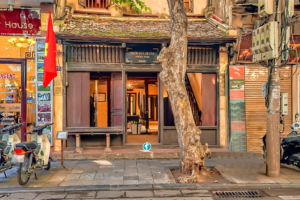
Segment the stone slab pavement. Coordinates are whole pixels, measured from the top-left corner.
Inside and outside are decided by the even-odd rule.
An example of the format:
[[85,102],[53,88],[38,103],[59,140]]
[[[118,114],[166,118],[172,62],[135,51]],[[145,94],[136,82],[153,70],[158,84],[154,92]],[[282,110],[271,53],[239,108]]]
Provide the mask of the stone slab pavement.
[[[206,160],[206,167],[216,167],[224,178],[228,180],[228,184],[213,184],[209,185],[199,184],[178,184],[173,177],[170,168],[175,168],[179,166],[179,160],[111,160],[67,161],[63,162],[69,170],[61,169],[57,171],[52,170],[61,163],[52,161],[52,166],[50,171],[44,170],[38,173],[38,179],[36,180],[33,174],[27,185],[23,187],[17,183],[17,167],[7,171],[7,180],[2,172],[0,175],[0,193],[25,192],[49,192],[60,191],[64,192],[78,190],[120,190],[167,189],[193,189],[225,187],[249,187],[253,186],[285,188],[290,187],[300,187],[300,170],[289,166],[282,166],[280,178],[270,178],[261,173],[261,168],[264,164],[263,159],[251,159],[215,158]],[[249,170],[258,168],[260,170]]]

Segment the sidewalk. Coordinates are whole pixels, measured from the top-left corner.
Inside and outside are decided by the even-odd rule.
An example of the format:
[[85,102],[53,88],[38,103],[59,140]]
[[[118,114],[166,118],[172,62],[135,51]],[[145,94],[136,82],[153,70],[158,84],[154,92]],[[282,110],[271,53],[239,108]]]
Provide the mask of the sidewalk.
[[[238,159],[215,158],[206,160],[206,166],[214,166],[220,171],[222,176],[228,181],[228,184],[178,184],[174,179],[169,168],[176,168],[179,164],[179,160],[118,160],[110,161],[106,160],[96,161],[66,161],[65,164],[70,170],[61,169],[53,172],[53,168],[59,165],[59,162],[52,162],[52,170],[48,171],[44,170],[38,173],[38,181],[32,175],[28,184],[23,187],[18,184],[16,176],[17,168],[13,168],[7,172],[8,179],[5,179],[4,174],[0,174],[0,193],[21,192],[67,191],[80,190],[153,190],[157,189],[161,190],[168,189],[190,189],[229,188],[255,187],[266,188],[270,187],[275,188],[300,187],[300,170],[292,167],[282,166],[280,178],[270,178],[261,173],[260,169],[264,164],[262,159]],[[257,170],[258,174],[252,174],[256,172]],[[247,173],[251,174],[248,177]]]

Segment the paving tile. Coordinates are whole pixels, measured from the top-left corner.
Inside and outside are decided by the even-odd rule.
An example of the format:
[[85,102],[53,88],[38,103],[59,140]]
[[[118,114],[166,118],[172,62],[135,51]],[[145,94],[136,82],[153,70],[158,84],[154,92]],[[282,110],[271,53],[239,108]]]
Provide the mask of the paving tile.
[[61,182],[59,186],[61,187],[70,186],[75,186],[77,183],[77,181],[65,181]]
[[65,197],[67,194],[67,192],[44,192],[46,193],[42,193],[37,196],[34,200],[38,200],[51,199],[61,199],[65,198]]
[[60,181],[60,182],[64,180],[66,176],[67,175],[55,175],[51,177],[48,181],[52,181],[56,182]]
[[166,183],[170,183],[170,180],[166,179],[153,179],[155,185],[156,184],[161,184]]
[[70,173],[72,174],[68,174],[63,181],[78,181],[81,176],[81,174],[76,174]]
[[137,176],[124,176],[124,181],[127,180],[137,180],[140,178]]
[[153,184],[154,183],[153,179],[149,179],[151,180],[140,180],[138,181],[140,185],[141,184]]
[[71,173],[79,173],[79,174],[83,173],[83,170],[73,169],[72,168]]
[[277,183],[292,183],[286,179],[280,177],[276,177],[276,178],[271,177],[269,178]]
[[79,179],[80,181],[89,180],[93,180],[96,174],[97,173],[83,173],[80,177]]
[[178,196],[182,196],[181,192],[177,190],[154,190],[154,193],[155,197],[163,197]]
[[290,182],[295,183],[300,183],[300,179],[288,179]]
[[31,181],[27,184],[25,185],[26,189],[28,186],[28,188],[33,187],[41,187],[47,182],[45,181],[40,181],[39,179],[36,181],[37,180]]
[[[27,192],[25,196],[24,193],[13,193],[8,196],[9,199],[19,200],[20,199],[26,199],[31,200],[38,196],[38,193],[32,193],[28,192],[28,194]],[[2,200],[2,198],[0,199]]]
[[126,197],[129,198],[145,197],[153,197],[154,195],[153,196],[153,191],[146,190],[142,191],[144,190],[140,190],[136,191],[126,191]]
[[97,192],[96,198],[104,199],[113,198],[122,198],[126,196],[126,193],[123,191],[99,191],[101,192]]
[[108,184],[108,180],[94,180],[92,183],[92,185],[104,185]]
[[123,179],[121,180],[108,180],[108,184],[111,185],[119,185],[124,184]]
[[58,187],[61,183],[63,181],[49,181],[45,182],[46,183],[42,186],[45,187]]
[[79,185],[83,185],[81,186],[88,185],[92,185],[93,180],[80,180],[78,181],[77,181],[76,185],[78,186]]
[[94,199],[96,195],[96,191],[74,191],[70,193],[68,193],[68,195],[64,198],[69,199],[74,199],[76,198],[81,199],[79,198],[90,199],[90,198]]
[[153,185],[151,184],[138,184],[136,185],[112,185],[110,186],[110,190],[118,190],[116,191],[127,190],[125,191],[133,190],[137,191],[138,190],[151,190],[153,189]]
[[133,184],[139,184],[139,181],[137,180],[124,180],[124,182],[123,180],[124,184],[130,184],[128,185]]

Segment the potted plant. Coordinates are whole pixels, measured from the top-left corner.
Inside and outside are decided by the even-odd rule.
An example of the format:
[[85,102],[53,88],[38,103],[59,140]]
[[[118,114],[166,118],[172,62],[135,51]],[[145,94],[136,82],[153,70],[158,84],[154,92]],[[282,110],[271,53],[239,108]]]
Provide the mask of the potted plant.
[[140,14],[143,11],[150,11],[151,13],[151,9],[150,8],[146,6],[144,2],[139,0],[110,0],[109,7],[108,5],[108,9],[111,13],[111,16],[116,17],[121,17],[125,11],[125,7],[126,8],[126,12],[131,12],[136,14]]

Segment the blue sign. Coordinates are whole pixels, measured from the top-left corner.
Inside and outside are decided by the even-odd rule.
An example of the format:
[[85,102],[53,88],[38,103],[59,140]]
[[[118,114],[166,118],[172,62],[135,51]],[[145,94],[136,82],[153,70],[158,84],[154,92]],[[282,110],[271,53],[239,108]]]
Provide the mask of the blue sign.
[[143,148],[145,151],[149,151],[151,148],[151,144],[147,142],[143,144]]
[[62,67],[58,66],[57,67],[57,71],[61,71]]

